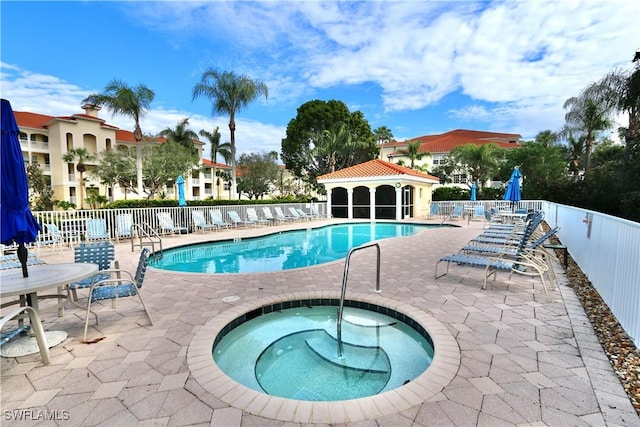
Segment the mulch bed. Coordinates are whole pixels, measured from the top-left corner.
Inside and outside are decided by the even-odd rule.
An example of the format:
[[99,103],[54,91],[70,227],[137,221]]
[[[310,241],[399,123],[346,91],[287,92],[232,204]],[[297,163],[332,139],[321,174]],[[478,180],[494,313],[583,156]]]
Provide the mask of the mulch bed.
[[[620,380],[636,411],[640,416],[640,352],[632,340],[626,333],[607,305],[577,264],[569,254],[568,265],[566,272],[570,287],[574,290],[582,305],[606,354],[609,359],[614,370]],[[561,243],[554,235],[550,240],[553,244]],[[557,256],[561,259],[561,252],[557,251]]]

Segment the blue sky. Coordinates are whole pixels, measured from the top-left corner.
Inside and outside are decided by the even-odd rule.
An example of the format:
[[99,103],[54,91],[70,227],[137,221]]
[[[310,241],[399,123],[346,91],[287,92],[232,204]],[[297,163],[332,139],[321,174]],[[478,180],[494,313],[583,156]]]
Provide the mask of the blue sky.
[[[229,140],[228,117],[212,115],[210,103],[204,99],[191,100],[192,90],[206,68],[233,71],[267,83],[270,98],[258,100],[236,115],[238,152],[280,151],[280,142],[299,105],[314,99],[343,101],[351,111],[361,110],[373,129],[386,125],[399,140],[461,128],[516,133],[529,140],[544,129],[558,130],[564,122],[563,102],[615,68],[630,68],[633,55],[640,46],[640,1],[554,1],[514,0],[497,2],[448,1],[286,2],[161,1],[99,2],[1,2],[0,93],[11,102],[14,110],[62,116],[81,112],[81,100],[90,93],[99,92],[115,77],[133,86],[141,82],[156,92],[156,98],[141,123],[144,133],[156,133],[188,117],[193,130],[220,128],[224,142]],[[132,131],[133,122],[103,110],[100,114],[107,122]]]

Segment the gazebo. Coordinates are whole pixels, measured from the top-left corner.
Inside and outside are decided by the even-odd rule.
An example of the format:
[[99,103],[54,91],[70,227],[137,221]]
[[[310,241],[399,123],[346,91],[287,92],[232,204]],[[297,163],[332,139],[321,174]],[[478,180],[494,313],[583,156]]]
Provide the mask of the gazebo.
[[431,201],[432,186],[439,183],[439,178],[402,166],[379,159],[369,161],[317,177],[317,182],[323,184],[327,191],[327,216],[346,218],[391,219],[400,220],[404,218],[424,216],[428,214]]

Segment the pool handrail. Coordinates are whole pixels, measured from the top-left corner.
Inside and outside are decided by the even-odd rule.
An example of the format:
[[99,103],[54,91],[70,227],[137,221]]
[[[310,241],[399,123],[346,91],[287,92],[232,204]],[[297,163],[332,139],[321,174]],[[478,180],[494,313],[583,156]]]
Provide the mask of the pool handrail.
[[380,245],[376,242],[374,242],[353,248],[349,251],[346,258],[342,284],[341,295],[339,303],[337,323],[338,358],[342,358],[343,354],[342,329],[342,322],[347,283],[350,258],[354,252],[370,247],[375,246],[377,250],[376,282],[376,287],[375,292],[379,293],[381,292],[380,285]]

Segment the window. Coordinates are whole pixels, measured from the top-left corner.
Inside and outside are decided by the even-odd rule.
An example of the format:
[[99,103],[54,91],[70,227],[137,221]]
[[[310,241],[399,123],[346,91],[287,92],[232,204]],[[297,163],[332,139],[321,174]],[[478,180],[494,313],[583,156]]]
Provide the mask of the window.
[[458,184],[466,184],[467,182],[467,176],[464,174],[454,174],[452,180],[453,178],[453,183]]

